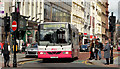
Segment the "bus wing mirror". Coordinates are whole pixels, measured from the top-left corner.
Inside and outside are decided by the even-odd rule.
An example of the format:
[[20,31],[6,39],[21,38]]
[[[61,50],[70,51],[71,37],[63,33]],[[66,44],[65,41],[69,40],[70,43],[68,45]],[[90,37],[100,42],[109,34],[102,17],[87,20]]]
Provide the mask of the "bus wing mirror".
[[39,32],[37,30],[36,35],[36,41],[39,42]]
[[70,38],[68,42],[70,46],[71,43],[71,39]]
[[73,37],[75,37],[75,32],[73,32]]

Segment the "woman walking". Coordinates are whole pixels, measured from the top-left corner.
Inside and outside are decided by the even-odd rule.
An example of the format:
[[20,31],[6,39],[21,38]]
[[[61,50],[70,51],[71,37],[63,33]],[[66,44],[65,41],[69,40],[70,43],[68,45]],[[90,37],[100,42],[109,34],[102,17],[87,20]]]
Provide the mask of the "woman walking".
[[93,48],[94,50],[94,44],[92,39],[90,46],[90,56],[89,60],[95,59],[94,58],[94,53]]
[[104,58],[106,58],[106,62],[105,65],[109,65],[110,52],[110,48],[109,41],[107,39],[105,42],[105,48],[103,49],[104,53]]

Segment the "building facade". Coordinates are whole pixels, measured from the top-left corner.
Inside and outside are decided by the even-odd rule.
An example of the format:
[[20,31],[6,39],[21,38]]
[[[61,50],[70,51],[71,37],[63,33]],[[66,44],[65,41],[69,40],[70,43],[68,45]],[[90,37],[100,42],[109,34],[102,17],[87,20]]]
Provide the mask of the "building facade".
[[118,3],[118,19],[120,22],[120,0]]
[[101,6],[102,12],[102,18],[101,16],[102,24],[102,42],[105,42],[105,39],[109,37],[109,31],[108,22],[108,18],[109,14],[108,7],[109,3],[108,5],[108,0],[102,1],[104,0],[101,0],[102,8]]
[[90,6],[91,4],[90,9],[90,27],[91,25],[90,30],[90,34],[91,36],[95,36],[95,29],[96,31],[95,27],[96,23],[95,25],[96,20],[95,22],[96,18],[96,2],[97,4],[96,0],[92,0],[91,2],[90,0]]
[[63,0],[61,1],[59,0],[59,2],[50,2],[46,0],[44,4],[44,21],[47,22],[71,22],[71,10],[72,4],[72,0],[69,0],[69,2]]
[[[84,0],[78,0],[80,1],[76,0],[72,0],[72,8],[71,19],[71,23],[76,27],[78,27],[76,28],[80,31],[79,32],[80,37],[84,32],[84,9],[85,11],[84,4]],[[81,43],[82,41],[82,39],[84,38],[80,38]]]
[[97,1],[96,8],[96,17],[95,30],[95,34],[100,40],[102,43],[102,16],[101,18],[102,14],[102,9],[101,8],[102,6],[100,1]]
[[116,32],[115,39],[115,43],[119,42],[118,41],[118,38],[120,38],[120,22],[118,20],[116,26],[116,30],[115,34]]
[[84,9],[85,7],[84,14],[84,30],[83,34],[84,32],[83,37],[83,42],[84,44],[87,43],[90,37],[90,1],[86,0],[84,0]]

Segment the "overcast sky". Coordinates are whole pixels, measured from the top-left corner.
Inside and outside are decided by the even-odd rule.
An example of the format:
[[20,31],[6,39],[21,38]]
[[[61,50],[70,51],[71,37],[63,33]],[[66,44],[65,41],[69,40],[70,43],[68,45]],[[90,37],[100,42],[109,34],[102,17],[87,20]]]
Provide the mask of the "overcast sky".
[[[120,0],[108,0],[109,2],[109,12],[114,12],[114,15],[117,16],[118,19],[118,3]],[[108,14],[111,15],[111,14],[112,13]]]

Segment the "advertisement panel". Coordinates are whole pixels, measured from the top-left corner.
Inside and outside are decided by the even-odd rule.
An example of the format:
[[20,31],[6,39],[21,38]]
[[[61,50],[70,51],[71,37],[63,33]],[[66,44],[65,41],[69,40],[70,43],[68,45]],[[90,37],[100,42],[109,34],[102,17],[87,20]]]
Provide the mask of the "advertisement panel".
[[3,15],[4,13],[4,2],[0,2],[0,15]]

